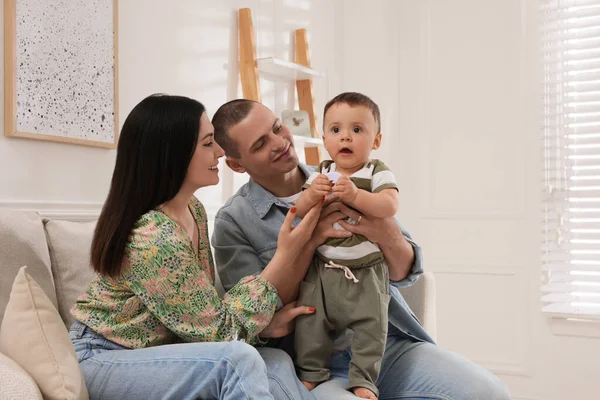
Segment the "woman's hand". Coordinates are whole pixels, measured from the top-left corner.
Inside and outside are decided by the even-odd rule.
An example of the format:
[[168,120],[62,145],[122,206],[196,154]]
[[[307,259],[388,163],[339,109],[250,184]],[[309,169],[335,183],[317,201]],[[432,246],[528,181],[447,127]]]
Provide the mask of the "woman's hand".
[[292,228],[292,224],[296,216],[296,207],[292,207],[287,214],[279,232],[277,245],[278,245],[277,251],[275,257],[279,257],[288,262],[293,262],[311,239],[314,229],[318,222],[322,206],[322,201],[320,201],[311,208],[298,225]]
[[269,325],[258,335],[262,338],[277,338],[285,336],[293,332],[295,324],[295,318],[301,315],[314,313],[315,309],[314,307],[300,306],[296,308],[296,301],[288,304],[274,314]]
[[319,218],[323,202],[319,201],[316,205],[311,208],[302,220],[296,227],[292,228],[292,223],[296,216],[296,210],[294,206],[288,213],[280,229],[278,238],[277,249],[273,257],[260,274],[271,283],[277,290],[280,297],[284,303],[294,299],[300,282],[306,273],[313,253],[307,251],[307,247]]

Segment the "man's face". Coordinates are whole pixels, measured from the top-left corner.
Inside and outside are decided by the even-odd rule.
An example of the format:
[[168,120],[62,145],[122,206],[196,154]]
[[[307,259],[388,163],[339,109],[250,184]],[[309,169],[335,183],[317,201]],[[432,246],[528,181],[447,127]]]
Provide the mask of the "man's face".
[[298,164],[298,159],[295,149],[292,136],[288,128],[284,126],[271,110],[260,104],[255,104],[246,118],[229,130],[229,136],[236,143],[240,158],[230,157],[229,165],[237,172],[246,172],[253,178],[263,179],[284,174],[293,170]]

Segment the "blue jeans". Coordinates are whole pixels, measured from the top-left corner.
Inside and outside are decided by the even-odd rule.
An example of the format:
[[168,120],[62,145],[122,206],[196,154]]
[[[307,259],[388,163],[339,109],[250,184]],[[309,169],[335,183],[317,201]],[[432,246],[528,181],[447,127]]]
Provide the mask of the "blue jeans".
[[295,400],[314,399],[296,377],[292,361],[284,351],[270,348],[255,348],[242,342],[194,343],[167,345],[131,350],[110,341],[79,322],[75,322],[69,331],[91,399],[167,399],[182,400],[186,399],[261,400],[284,399]]
[[[390,335],[387,340],[385,353],[377,386],[380,392],[378,400],[422,400],[426,399],[447,400],[510,400],[509,390],[497,377],[487,370],[453,353],[427,342],[416,342],[404,337]],[[348,383],[348,368],[351,356],[350,350],[334,354],[330,362],[331,380],[318,386],[311,392],[319,400],[357,400],[347,389]]]

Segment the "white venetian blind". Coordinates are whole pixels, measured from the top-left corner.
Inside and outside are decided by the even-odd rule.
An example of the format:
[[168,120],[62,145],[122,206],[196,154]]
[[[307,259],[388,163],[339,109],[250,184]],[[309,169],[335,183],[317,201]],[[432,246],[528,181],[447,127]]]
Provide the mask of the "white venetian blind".
[[555,315],[600,318],[600,0],[540,0],[543,100],[542,124],[543,142],[543,197],[542,255],[545,283],[542,288],[543,311]]

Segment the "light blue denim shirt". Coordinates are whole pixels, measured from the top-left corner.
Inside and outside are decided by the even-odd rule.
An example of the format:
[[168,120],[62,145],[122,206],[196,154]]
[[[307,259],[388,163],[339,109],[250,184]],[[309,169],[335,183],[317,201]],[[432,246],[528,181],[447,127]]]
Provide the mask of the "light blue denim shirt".
[[[243,277],[260,273],[274,256],[277,246],[277,240],[280,228],[291,205],[282,201],[251,179],[216,213],[212,243],[218,273],[226,292]],[[423,272],[422,250],[411,238],[407,231],[401,230],[414,249],[415,259],[410,274],[402,281],[390,281],[390,292],[392,296],[389,307],[390,334],[401,332],[420,341],[434,342],[422,327],[397,289],[413,284]],[[306,165],[298,164],[307,178],[312,172]]]

